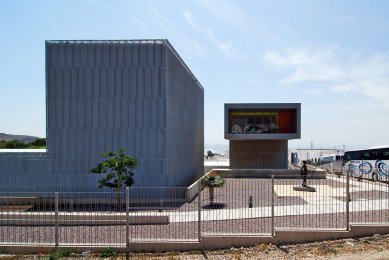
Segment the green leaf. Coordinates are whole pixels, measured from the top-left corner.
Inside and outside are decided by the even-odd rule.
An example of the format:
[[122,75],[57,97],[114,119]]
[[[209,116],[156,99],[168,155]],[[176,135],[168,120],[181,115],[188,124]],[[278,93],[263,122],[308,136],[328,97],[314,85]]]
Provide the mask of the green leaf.
[[98,183],[99,188],[107,187],[114,190],[118,192],[118,187],[126,186],[131,187],[135,182],[133,178],[134,174],[132,171],[137,168],[139,164],[138,160],[134,157],[129,156],[125,154],[126,149],[121,147],[117,153],[110,151],[105,153],[103,152],[99,154],[106,159],[98,164],[96,167],[91,169],[90,172],[94,174],[106,174]]
[[210,175],[204,176],[201,180],[201,182],[204,186],[209,187],[222,187],[225,183],[225,179],[219,175],[214,175],[208,174]]

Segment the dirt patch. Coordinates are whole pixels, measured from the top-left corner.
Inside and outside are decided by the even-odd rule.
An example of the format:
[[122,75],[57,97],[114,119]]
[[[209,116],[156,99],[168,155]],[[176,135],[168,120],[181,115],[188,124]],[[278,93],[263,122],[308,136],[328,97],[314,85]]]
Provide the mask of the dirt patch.
[[[244,248],[232,248],[225,250],[203,251],[177,252],[157,253],[130,253],[130,259],[225,259],[335,259],[339,260],[354,259],[389,259],[389,235],[377,235],[373,236],[353,239],[353,238],[312,243],[289,245],[284,245],[260,244],[252,247]],[[48,258],[48,255],[0,255],[0,259],[35,259]],[[69,257],[61,258],[64,259],[100,259],[98,255],[91,254],[87,251],[80,254],[71,253]],[[125,255],[121,254],[111,259],[125,259]]]
[[366,255],[366,259],[388,259],[389,255],[389,235],[373,235],[375,236],[353,239],[345,239],[313,243],[290,245],[282,245],[278,246],[274,245],[262,244],[253,247],[245,248],[231,248],[227,250],[208,251],[200,252],[188,252],[182,253],[172,252],[164,254],[131,254],[132,259],[362,259],[361,256]]

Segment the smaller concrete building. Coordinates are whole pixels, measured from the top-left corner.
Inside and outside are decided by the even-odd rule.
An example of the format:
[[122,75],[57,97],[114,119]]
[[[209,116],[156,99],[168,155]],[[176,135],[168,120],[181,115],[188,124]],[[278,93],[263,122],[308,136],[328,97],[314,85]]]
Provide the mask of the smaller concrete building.
[[247,103],[245,104],[225,104],[225,139],[229,140],[230,152],[230,168],[235,169],[288,169],[288,140],[293,139],[299,139],[301,136],[301,103]]

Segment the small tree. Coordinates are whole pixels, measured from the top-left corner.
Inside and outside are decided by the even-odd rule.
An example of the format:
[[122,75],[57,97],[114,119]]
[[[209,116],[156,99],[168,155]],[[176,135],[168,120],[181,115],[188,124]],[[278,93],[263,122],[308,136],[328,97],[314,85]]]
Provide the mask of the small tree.
[[98,186],[101,190],[104,186],[113,189],[111,190],[116,190],[116,197],[118,205],[120,204],[120,192],[122,185],[130,187],[135,183],[133,178],[134,174],[133,171],[139,164],[138,160],[125,154],[126,148],[122,148],[116,153],[110,151],[106,153],[100,153],[102,157],[107,158],[103,162],[99,163],[95,168],[91,169],[91,173],[98,174],[105,174],[105,177],[98,182]]
[[225,179],[219,175],[210,173],[209,175],[204,176],[201,180],[202,185],[206,187],[208,187],[210,196],[210,205],[214,205],[214,188],[221,187],[225,184]]
[[22,149],[27,147],[27,144],[24,143],[17,140],[12,140],[6,143],[6,148],[9,149]]
[[38,138],[40,139],[36,139],[35,141],[28,143],[28,147],[34,147],[45,148],[46,146],[46,139],[44,138]]

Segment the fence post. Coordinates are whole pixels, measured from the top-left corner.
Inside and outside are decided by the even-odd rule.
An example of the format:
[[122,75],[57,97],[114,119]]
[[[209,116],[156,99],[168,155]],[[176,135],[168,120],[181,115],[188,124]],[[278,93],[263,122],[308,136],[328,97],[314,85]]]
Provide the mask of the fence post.
[[58,192],[55,192],[54,194],[55,212],[55,247],[58,247],[59,243],[59,224],[58,213],[59,209],[58,196]]
[[346,171],[346,230],[349,231],[350,231],[350,218],[349,205],[351,197],[350,198],[349,185],[350,185],[349,180],[349,173],[350,172]]
[[127,186],[125,190],[125,198],[126,216],[126,259],[129,252],[129,238],[130,240],[129,231],[129,187]]
[[331,174],[335,175],[334,174],[334,163],[333,161],[330,165],[331,169]]
[[198,241],[200,242],[202,241],[201,226],[201,187],[202,189],[201,184],[202,186],[200,179],[198,182]]
[[274,175],[272,175],[271,178],[271,186],[272,190],[271,199],[271,228],[272,236],[275,236],[275,232],[274,227],[275,223],[274,222],[274,214],[275,216],[274,207]]

